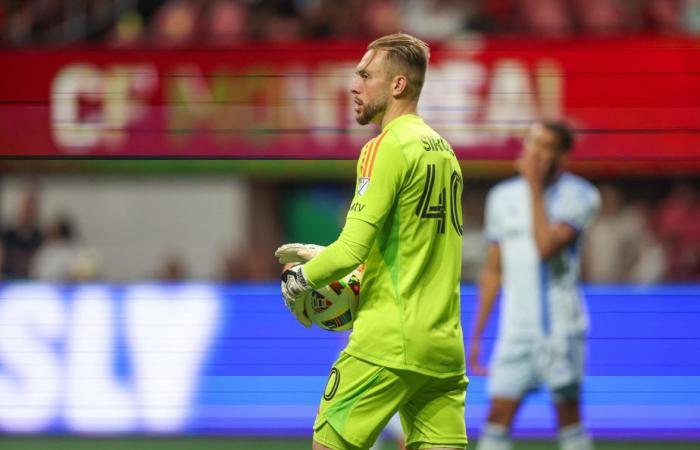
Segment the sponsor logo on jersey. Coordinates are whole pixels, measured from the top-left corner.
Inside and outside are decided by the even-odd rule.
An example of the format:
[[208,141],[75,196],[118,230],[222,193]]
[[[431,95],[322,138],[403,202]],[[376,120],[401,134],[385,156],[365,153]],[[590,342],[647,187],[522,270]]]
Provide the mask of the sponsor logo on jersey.
[[326,401],[330,401],[336,393],[339,386],[340,380],[340,374],[339,370],[335,367],[333,367],[327,381],[327,384],[324,390],[324,398]]
[[369,185],[370,179],[369,177],[362,177],[358,179],[358,184],[357,195],[359,196],[363,196],[367,190]]
[[355,202],[351,204],[350,210],[356,212],[360,212],[364,209],[365,205],[358,202]]

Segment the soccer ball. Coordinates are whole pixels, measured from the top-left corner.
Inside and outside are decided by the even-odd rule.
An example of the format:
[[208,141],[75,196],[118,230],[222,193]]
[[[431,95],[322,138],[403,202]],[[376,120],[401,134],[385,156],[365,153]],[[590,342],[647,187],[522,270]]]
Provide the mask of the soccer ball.
[[360,267],[344,278],[333,282],[326,286],[312,291],[305,298],[305,312],[312,322],[321,328],[332,331],[343,331],[352,329],[359,302],[360,286],[363,268]]

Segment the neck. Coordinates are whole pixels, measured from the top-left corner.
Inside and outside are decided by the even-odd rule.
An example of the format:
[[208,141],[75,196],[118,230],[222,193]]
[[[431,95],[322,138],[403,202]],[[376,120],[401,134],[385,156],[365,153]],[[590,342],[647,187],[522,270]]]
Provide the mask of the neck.
[[382,130],[383,130],[386,125],[394,119],[403,115],[410,114],[417,114],[417,100],[413,100],[409,101],[405,100],[397,100],[390,103],[380,120],[378,124]]
[[554,169],[550,175],[546,177],[545,181],[545,185],[548,186],[552,184],[558,179],[562,172],[562,168],[557,166],[556,169]]

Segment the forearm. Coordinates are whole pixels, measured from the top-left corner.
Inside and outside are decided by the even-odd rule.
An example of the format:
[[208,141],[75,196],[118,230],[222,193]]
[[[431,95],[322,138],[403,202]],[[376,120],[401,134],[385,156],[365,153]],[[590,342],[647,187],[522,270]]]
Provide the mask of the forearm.
[[472,338],[478,340],[482,335],[493,309],[500,286],[501,282],[500,274],[490,270],[486,270],[480,275],[478,290],[478,303],[476,323],[472,332]]
[[331,282],[343,277],[352,271],[365,261],[369,252],[377,231],[375,226],[359,219],[348,219],[344,228],[338,239],[326,248],[304,266],[304,275],[311,286],[317,288],[324,286]]
[[553,238],[549,221],[545,207],[544,196],[544,189],[540,186],[531,183],[530,187],[532,206],[533,234],[539,255],[543,259],[549,259],[553,253],[552,250],[554,246]]

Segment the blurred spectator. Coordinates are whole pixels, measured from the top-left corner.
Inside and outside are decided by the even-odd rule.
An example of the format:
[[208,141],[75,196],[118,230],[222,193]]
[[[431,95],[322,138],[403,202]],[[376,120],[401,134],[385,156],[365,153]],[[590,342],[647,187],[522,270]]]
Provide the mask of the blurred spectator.
[[[649,268],[648,265],[664,265],[662,261],[654,260],[660,253],[654,253],[654,239],[647,226],[646,218],[640,209],[630,207],[623,202],[622,194],[618,187],[608,184],[600,186],[602,203],[600,214],[586,234],[583,251],[582,273],[585,280],[589,282],[600,283],[631,282],[658,282],[659,272],[663,273],[663,268]],[[644,274],[650,279],[634,279]]]
[[[250,208],[249,223],[249,228],[252,232],[247,248],[229,248],[223,256],[220,278],[224,281],[266,281],[279,279],[281,267],[273,256],[276,249],[283,241],[282,233],[280,228],[283,221],[281,215],[283,202],[285,206],[289,201],[287,189],[277,184],[261,181],[252,181],[250,203],[255,206]],[[298,215],[303,215],[303,211],[298,211]],[[284,202],[279,200],[284,197]]]
[[249,20],[247,7],[240,1],[232,0],[219,0],[214,2],[207,12],[205,23],[206,43],[218,46],[222,46],[234,44],[249,39],[248,21]]
[[642,219],[642,228],[639,234],[639,241],[635,246],[637,253],[634,258],[626,280],[619,280],[634,283],[643,284],[658,283],[663,281],[667,271],[667,266],[666,257],[663,246],[654,233],[651,226],[652,220],[652,210],[649,203],[642,201],[635,201],[630,205],[630,209]]
[[697,189],[684,180],[674,185],[669,196],[661,203],[656,213],[655,224],[658,235],[664,245],[669,266],[667,278],[672,281],[695,281],[700,280],[700,205],[698,201]]
[[271,247],[259,248],[231,249],[223,256],[221,272],[219,275],[220,280],[226,282],[244,281],[263,282],[279,279],[281,267],[273,257],[274,252],[277,246],[269,246]]
[[113,45],[118,46],[131,46],[142,43],[144,28],[143,20],[137,11],[131,10],[120,16],[115,25],[111,39]]
[[58,45],[79,42],[99,42],[121,46],[135,44],[169,46],[187,46],[197,44],[228,45],[247,40],[284,41],[304,38],[367,39],[401,30],[432,40],[450,39],[465,31],[473,30],[491,33],[518,33],[542,37],[559,38],[577,34],[598,36],[625,33],[651,33],[673,34],[700,30],[700,0],[363,0],[165,0],[97,0],[89,1],[34,0],[8,2],[0,5],[0,22],[3,42],[12,46],[33,45]]
[[41,41],[48,29],[52,29],[50,18],[59,19],[61,15],[56,2],[36,1],[34,2],[24,2],[20,4],[15,4],[13,9],[7,9],[11,14],[7,22],[7,26],[4,30],[5,39],[16,45],[26,45],[37,41]]
[[253,33],[256,38],[265,41],[275,42],[295,40],[299,39],[302,34],[300,13],[294,0],[268,0],[264,1],[259,1],[254,3],[251,12],[253,27]]
[[14,9],[8,5],[3,6],[4,19],[1,30],[3,30],[3,41],[16,45],[27,45],[31,40],[31,30],[32,14],[28,3],[20,7],[15,6]]
[[95,276],[95,260],[79,245],[74,225],[69,217],[65,215],[61,215],[48,226],[43,243],[36,255],[31,266],[31,278],[37,280],[51,282],[85,281]]
[[173,254],[168,254],[162,262],[162,266],[157,271],[156,278],[162,281],[169,282],[183,281],[183,280],[187,279],[187,272],[184,261],[180,256]]
[[542,37],[555,38],[565,37],[573,33],[574,30],[567,2],[559,0],[519,0],[519,13],[525,31]]
[[624,2],[624,5],[618,0],[574,0],[574,10],[579,21],[581,30],[586,34],[598,36],[619,34],[626,31],[633,31],[639,25],[638,21],[632,20],[633,13],[632,8],[638,7],[639,2]]
[[377,37],[394,33],[401,31],[403,27],[403,20],[402,13],[397,3],[391,0],[381,0],[370,2],[365,9],[365,21],[367,25],[366,33],[369,36]]
[[218,278],[224,282],[230,282],[239,281],[245,279],[246,275],[243,258],[240,257],[236,249],[229,249],[222,257],[220,272]]
[[515,31],[519,31],[517,25],[518,17],[516,3],[512,0],[483,0],[484,6],[485,16],[491,18],[489,19],[492,24],[488,30],[497,33],[511,33]]
[[662,34],[676,34],[682,32],[681,4],[681,0],[649,0],[649,7],[648,12],[651,31]]
[[348,11],[364,11],[365,4],[368,3],[364,0],[348,0],[342,3],[335,0],[319,0],[318,4],[314,7],[308,9],[305,21],[305,33],[307,37],[314,38],[324,38],[347,39],[359,38],[366,35],[366,28],[361,14],[348,13]]
[[[500,31],[497,22],[497,13],[492,13],[492,10],[489,9],[489,5],[495,2],[487,0],[481,0],[466,4],[467,14],[466,30],[462,31],[473,32],[478,32],[494,34]],[[504,22],[501,27],[505,28],[506,24]]]
[[39,194],[36,188],[29,187],[20,200],[17,218],[13,224],[2,232],[3,257],[2,262],[2,276],[6,279],[21,279],[28,278],[32,260],[43,241],[43,234],[38,223],[38,212]]
[[192,0],[178,0],[170,2],[164,4],[158,12],[155,18],[151,33],[152,42],[156,45],[170,47],[191,45],[196,41],[198,28],[197,30],[198,11],[197,4]]
[[403,14],[406,28],[419,37],[429,40],[447,40],[465,31],[469,20],[476,12],[476,2],[466,2],[459,0],[407,0],[403,3]]
[[682,11],[681,15],[683,19],[684,30],[689,33],[693,34],[697,34],[700,30],[700,0],[684,0],[683,2]]

